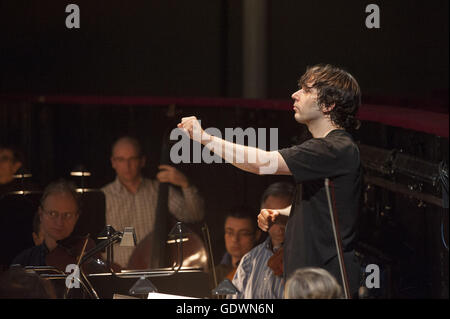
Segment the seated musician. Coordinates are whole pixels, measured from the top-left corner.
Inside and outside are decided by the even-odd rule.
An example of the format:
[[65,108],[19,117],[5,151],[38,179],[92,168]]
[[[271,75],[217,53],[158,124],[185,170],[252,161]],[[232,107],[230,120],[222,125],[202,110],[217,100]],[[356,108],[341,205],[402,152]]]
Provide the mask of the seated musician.
[[[70,250],[70,246],[76,242],[83,240],[71,236],[80,214],[78,199],[78,195],[73,184],[64,180],[60,180],[50,184],[45,188],[38,211],[40,228],[44,234],[44,239],[41,244],[27,249],[14,258],[12,264],[19,264],[23,266],[54,266],[58,268],[64,268],[59,270],[65,271],[65,267],[58,267],[48,263],[48,255],[56,249],[60,245]],[[92,248],[93,241],[91,239],[90,246]],[[76,261],[76,253],[73,259]]]
[[[166,165],[159,165],[160,172],[156,176],[157,180],[148,179],[143,177],[141,172],[146,162],[146,158],[143,154],[140,143],[136,139],[129,137],[121,137],[112,145],[111,162],[112,166],[116,173],[116,180],[102,188],[106,201],[106,224],[113,226],[116,230],[121,231],[126,227],[134,227],[136,234],[138,245],[150,234],[155,230],[155,221],[160,183],[170,183],[168,194],[168,210],[175,218],[183,222],[199,222],[204,216],[204,202],[196,187],[192,185],[184,174],[172,166]],[[115,245],[113,249],[114,262],[124,268],[142,268],[129,265],[129,260],[133,253],[134,247],[122,247]],[[150,254],[143,259],[151,260],[152,264],[145,268],[162,267],[158,254]]]
[[286,299],[343,299],[344,296],[342,288],[337,281],[335,277],[326,270],[318,267],[305,267],[297,269],[287,280],[285,286],[284,297]]
[[[282,299],[284,291],[283,266],[283,260],[282,245],[284,241],[285,225],[279,224],[273,224],[268,231],[269,235],[264,242],[255,247],[243,256],[232,281],[234,285],[240,293],[231,297],[235,299]],[[278,182],[270,185],[264,192],[261,199],[261,209],[282,209],[291,205],[294,195],[294,185],[283,182]]]
[[19,190],[22,190],[23,185],[19,180],[14,178],[14,176],[17,172],[23,165],[24,157],[22,153],[19,149],[14,146],[7,144],[0,144],[0,198],[5,194]]
[[230,210],[226,213],[224,225],[224,235],[226,252],[223,257],[219,265],[215,266],[216,275],[218,284],[226,278],[228,278],[231,282],[242,257],[254,247],[258,241],[261,235],[261,233],[256,224],[256,213],[251,208],[245,207],[239,207]]
[[[39,187],[31,182],[29,178],[16,178],[20,173],[24,165],[24,156],[20,149],[12,144],[6,143],[0,143],[0,225],[8,225],[8,227],[4,227],[0,235],[0,271],[7,269],[16,255],[26,248],[30,247],[33,243],[30,235],[31,231],[31,221],[37,209],[39,193]],[[23,191],[31,191],[37,195],[24,195]]]

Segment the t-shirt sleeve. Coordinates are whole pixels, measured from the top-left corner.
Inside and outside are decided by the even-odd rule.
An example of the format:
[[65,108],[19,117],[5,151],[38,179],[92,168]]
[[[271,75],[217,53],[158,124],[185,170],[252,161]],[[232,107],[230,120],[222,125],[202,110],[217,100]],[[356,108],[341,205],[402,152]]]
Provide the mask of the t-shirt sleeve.
[[353,166],[351,162],[351,157],[347,151],[354,152],[346,146],[346,151],[324,139],[310,139],[302,144],[279,150],[279,152],[285,161],[297,183],[317,179],[342,175],[347,173]]

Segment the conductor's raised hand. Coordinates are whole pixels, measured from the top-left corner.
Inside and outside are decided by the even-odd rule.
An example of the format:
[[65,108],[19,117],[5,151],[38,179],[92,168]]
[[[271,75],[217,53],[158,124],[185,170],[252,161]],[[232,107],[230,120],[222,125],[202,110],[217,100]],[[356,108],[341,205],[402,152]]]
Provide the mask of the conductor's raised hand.
[[262,209],[259,214],[258,217],[258,225],[260,229],[267,232],[271,226],[275,223],[279,215],[280,215],[278,211],[269,209]]
[[208,134],[204,132],[204,131],[201,126],[199,121],[195,116],[192,116],[188,117],[183,117],[181,121],[177,126],[179,128],[183,130],[187,133],[190,138],[198,142],[208,139]]

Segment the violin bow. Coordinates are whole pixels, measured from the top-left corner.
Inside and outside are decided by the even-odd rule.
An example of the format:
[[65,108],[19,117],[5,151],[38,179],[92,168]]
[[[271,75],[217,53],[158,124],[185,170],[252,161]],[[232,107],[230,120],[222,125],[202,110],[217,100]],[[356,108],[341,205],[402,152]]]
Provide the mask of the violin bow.
[[78,258],[77,265],[78,266],[79,266],[86,249],[90,234],[87,234],[84,242],[83,247],[80,254]]
[[[211,240],[210,235],[209,228],[206,222],[203,225],[202,229],[205,242],[207,243],[208,251],[209,256],[212,270],[214,284],[214,288],[218,286],[217,276],[215,266],[212,249]],[[212,297],[214,298],[221,299],[219,295],[215,296]]]
[[202,228],[202,229],[208,249],[211,265],[215,287],[218,285],[217,278],[214,261],[212,250],[211,240],[210,236],[209,229],[206,223],[205,222]]

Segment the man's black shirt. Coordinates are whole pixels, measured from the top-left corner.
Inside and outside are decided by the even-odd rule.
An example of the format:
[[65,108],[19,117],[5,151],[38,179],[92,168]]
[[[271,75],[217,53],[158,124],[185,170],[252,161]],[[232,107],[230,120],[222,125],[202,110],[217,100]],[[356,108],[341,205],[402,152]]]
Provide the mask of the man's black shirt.
[[303,267],[318,267],[327,269],[341,283],[341,278],[336,249],[324,183],[325,178],[329,178],[331,182],[330,190],[334,203],[334,208],[338,218],[338,226],[343,246],[344,256],[351,288],[355,291],[359,282],[359,267],[354,256],[353,248],[356,238],[356,226],[362,188],[362,174],[359,151],[350,134],[343,130],[333,130],[325,138],[313,138],[299,145],[279,151],[290,170],[297,184],[297,190],[288,221],[285,236],[284,272],[286,279],[297,269]]

